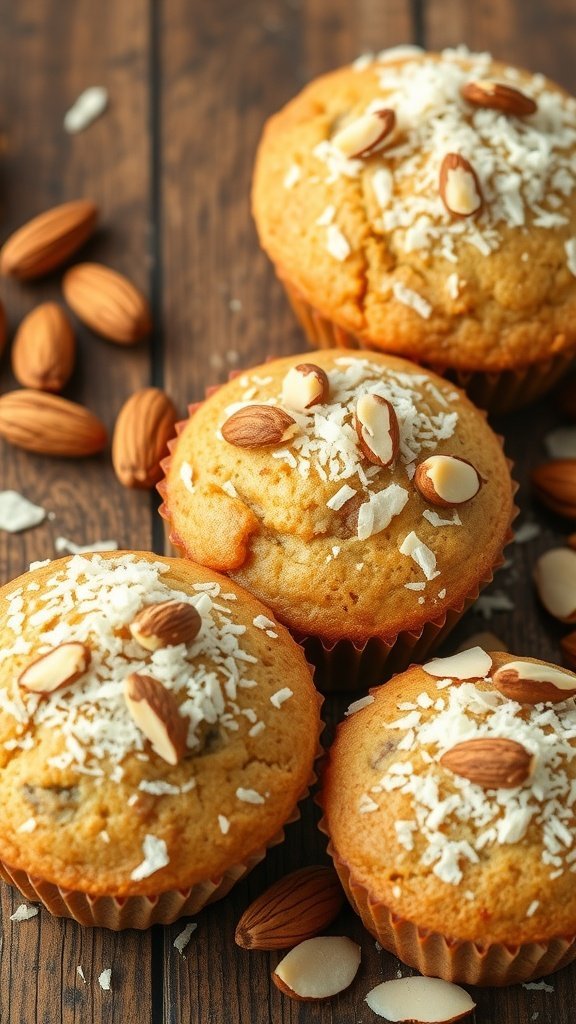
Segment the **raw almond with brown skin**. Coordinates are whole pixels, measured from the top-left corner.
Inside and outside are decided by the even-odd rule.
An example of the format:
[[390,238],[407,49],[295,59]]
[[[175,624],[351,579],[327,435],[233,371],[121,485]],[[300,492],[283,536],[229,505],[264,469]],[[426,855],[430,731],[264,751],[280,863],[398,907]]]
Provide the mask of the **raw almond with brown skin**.
[[318,934],[332,923],[342,908],[344,895],[336,873],[331,867],[313,866],[292,872],[267,889],[246,909],[237,926],[235,936],[236,943],[243,948],[268,950],[290,948]]
[[202,619],[196,608],[192,605],[181,601],[166,601],[145,606],[130,625],[130,631],[133,637],[147,650],[154,651],[162,647],[191,643],[197,635],[202,625]]
[[444,158],[440,167],[439,182],[439,189],[441,198],[448,212],[457,217],[470,217],[479,213],[483,204],[482,191],[475,171],[471,163],[459,153],[447,153]]
[[41,454],[54,456],[77,457],[93,455],[103,450],[107,443],[106,429],[99,419],[85,407],[56,395],[28,389],[5,393],[0,398],[0,435],[13,445]]
[[513,116],[526,116],[536,113],[537,105],[533,99],[517,89],[507,84],[486,79],[471,81],[462,86],[461,91],[463,98],[473,106],[497,110],[505,114]]
[[81,263],[71,268],[63,277],[63,292],[67,303],[78,317],[82,321],[96,333],[116,343],[130,345],[147,336],[152,328],[152,317],[147,299],[124,275],[101,264],[93,263]]
[[390,140],[396,124],[396,117],[394,111],[387,108],[365,114],[351,122],[336,133],[332,140],[332,145],[339,149],[347,159],[364,159],[371,155],[382,146],[386,139]]
[[189,722],[180,715],[178,703],[172,693],[157,680],[149,675],[134,673],[126,678],[124,685],[124,698],[129,711],[136,724],[151,743],[154,751],[169,764],[174,765],[178,763],[186,751],[186,744]]
[[304,411],[317,404],[322,404],[327,401],[329,393],[329,379],[324,370],[315,364],[303,363],[291,368],[286,375],[283,381],[282,401],[290,408],[300,411]]
[[515,788],[522,785],[530,776],[533,759],[532,755],[520,744],[513,740],[497,737],[487,737],[467,740],[457,744],[442,755],[440,762],[443,767],[486,789]]
[[222,426],[221,431],[223,438],[229,443],[237,447],[248,448],[268,447],[277,446],[294,436],[297,429],[295,421],[289,414],[279,407],[255,404],[243,407],[229,417]]
[[112,444],[112,461],[117,478],[125,487],[151,489],[162,477],[161,461],[167,453],[168,442],[175,436],[175,424],[179,416],[170,398],[160,388],[143,388],[134,393],[123,406],[116,420]]
[[493,685],[508,698],[523,704],[536,704],[542,702],[558,703],[576,695],[576,675],[553,666],[518,660],[499,667],[493,677]]
[[22,386],[50,392],[58,392],[63,389],[73,372],[76,346],[74,335],[69,319],[61,306],[53,302],[47,302],[36,307],[22,321],[15,336],[11,356],[14,376]]
[[60,645],[45,653],[26,667],[19,677],[18,682],[21,687],[31,692],[42,694],[49,694],[62,687],[73,683],[85,673],[91,661],[91,651],[85,644],[77,642],[69,642]]
[[550,461],[539,466],[532,473],[532,483],[535,492],[540,501],[553,511],[568,518],[576,519],[576,459],[560,459]]
[[355,426],[360,446],[364,455],[371,463],[386,467],[393,463],[397,454],[399,443],[399,426],[394,408],[390,402],[381,396],[371,393],[360,396],[356,404],[355,417]]
[[88,200],[76,200],[52,208],[29,221],[9,237],[0,252],[0,272],[24,280],[42,276],[60,266],[82,246],[92,234],[97,222],[97,209],[94,203]]
[[436,455],[428,458],[418,465],[414,477],[414,485],[424,499],[428,503],[441,507],[453,507],[466,503],[476,496],[482,484],[482,480],[478,472],[470,462],[459,457],[447,455]]

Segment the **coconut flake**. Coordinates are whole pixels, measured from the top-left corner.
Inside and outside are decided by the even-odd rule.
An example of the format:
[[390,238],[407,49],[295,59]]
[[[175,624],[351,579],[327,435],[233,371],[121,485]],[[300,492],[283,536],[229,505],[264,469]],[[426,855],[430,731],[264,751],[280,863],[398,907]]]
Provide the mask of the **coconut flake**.
[[140,881],[148,877],[169,864],[170,860],[167,850],[167,846],[165,841],[151,834],[147,834],[144,839],[142,849],[144,857],[143,861],[132,871],[130,876],[133,881]]
[[345,717],[349,717],[359,711],[363,708],[373,703],[376,698],[370,694],[351,703],[345,713]]
[[576,427],[563,427],[552,431],[545,435],[544,441],[547,451],[551,458],[556,459],[576,459]]
[[421,317],[425,319],[429,318],[432,312],[433,307],[424,297],[404,285],[400,282],[394,282],[392,290],[395,298],[401,303],[415,311]]
[[289,700],[293,695],[293,691],[288,687],[283,687],[270,696],[270,702],[275,708],[279,709],[285,701]]
[[219,813],[218,818],[218,822],[221,833],[225,836],[229,831],[230,827],[230,823],[229,819],[225,816]]
[[10,920],[19,923],[33,918],[38,915],[39,911],[37,907],[33,906],[28,906],[25,904],[20,904],[14,913],[10,916]]
[[108,92],[106,88],[99,86],[94,86],[86,89],[80,94],[70,109],[66,112],[63,123],[65,131],[71,134],[75,134],[84,130],[103,114],[108,105]]
[[326,249],[335,259],[341,262],[345,261],[350,254],[351,250],[350,244],[345,236],[338,226],[334,224],[329,224],[327,228],[326,237]]
[[436,555],[420,540],[413,530],[405,538],[399,548],[401,554],[411,557],[425,575],[427,580],[431,580],[440,574],[436,567]]
[[107,991],[111,991],[111,980],[112,970],[111,968],[107,968],[100,973],[98,980],[100,986],[102,990]]
[[356,495],[356,490],[345,483],[326,503],[327,507],[337,512],[350,499]]
[[0,491],[0,530],[12,533],[23,531],[39,525],[46,517],[46,511],[43,507],[35,505],[18,492],[12,490]]
[[283,185],[285,189],[290,190],[296,185],[301,178],[302,174],[301,167],[293,162],[288,169],[283,180]]
[[576,276],[576,237],[568,239],[565,243],[565,249],[567,260],[567,266],[572,275]]
[[259,805],[265,803],[265,797],[253,789],[238,787],[236,790],[236,795],[239,800],[250,804]]
[[173,945],[182,956],[185,949],[189,943],[192,935],[196,930],[198,926],[196,922],[189,922],[174,940]]
[[401,512],[407,503],[409,496],[408,491],[397,484],[392,484],[375,494],[370,494],[368,502],[361,504],[358,514],[357,536],[359,540],[363,540],[382,531],[390,524],[391,520]]
[[67,553],[75,555],[94,552],[110,551],[118,549],[118,543],[115,539],[103,540],[98,540],[86,545],[79,545],[72,541],[64,537],[56,537],[54,544],[57,553]]
[[182,461],[179,472],[179,476],[185,487],[190,493],[194,493],[193,476],[193,466],[187,461]]

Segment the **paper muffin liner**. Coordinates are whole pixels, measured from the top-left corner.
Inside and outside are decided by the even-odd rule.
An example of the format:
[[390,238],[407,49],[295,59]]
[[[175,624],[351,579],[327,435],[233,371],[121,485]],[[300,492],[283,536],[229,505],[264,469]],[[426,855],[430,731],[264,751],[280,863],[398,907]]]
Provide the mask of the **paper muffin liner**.
[[[576,350],[568,353],[560,353],[534,365],[516,370],[506,370],[498,372],[462,371],[435,364],[426,364],[429,369],[453,381],[465,391],[473,402],[492,414],[503,414],[533,403],[549,392],[569,369],[576,355]],[[380,352],[388,351],[366,337],[354,334],[330,320],[302,296],[300,292],[279,275],[292,308],[312,348],[334,348],[369,349]]]
[[[528,982],[558,970],[576,960],[576,936],[554,936],[546,941],[518,945],[499,943],[485,945],[467,940],[460,940],[418,927],[415,923],[395,914],[385,903],[372,897],[364,885],[355,880],[349,867],[340,859],[330,841],[328,850],[349,901],[367,929],[377,940],[381,946],[424,975],[469,985],[486,986],[503,986]],[[324,818],[318,826],[325,834],[329,835]]]

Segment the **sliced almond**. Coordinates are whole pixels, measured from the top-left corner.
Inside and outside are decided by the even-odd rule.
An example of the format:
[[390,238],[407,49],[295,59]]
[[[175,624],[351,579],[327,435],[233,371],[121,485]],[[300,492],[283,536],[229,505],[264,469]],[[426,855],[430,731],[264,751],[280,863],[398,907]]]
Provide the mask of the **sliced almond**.
[[483,204],[481,188],[475,171],[470,162],[458,153],[447,153],[444,158],[440,167],[439,182],[439,189],[441,198],[448,212],[458,217],[468,217],[479,213]]
[[559,548],[548,551],[537,560],[534,572],[534,579],[540,600],[549,613],[564,622],[576,622],[576,551],[569,548]]
[[42,694],[48,694],[66,685],[72,684],[86,672],[91,660],[91,650],[81,642],[68,642],[54,648],[44,654],[27,666],[18,678],[18,682],[21,687],[29,691]]
[[333,936],[319,936],[302,942],[294,948],[280,961],[272,975],[273,982],[283,993],[295,999],[306,1001],[330,998],[349,987],[358,971],[361,955],[360,947],[347,937]]
[[392,135],[396,122],[395,114],[393,110],[385,108],[361,116],[336,133],[332,140],[332,144],[341,151],[347,159],[360,159],[365,158],[372,154]]
[[369,393],[361,396],[357,401],[355,413],[355,425],[361,449],[365,457],[372,463],[385,467],[389,466],[395,459],[398,451],[399,441],[399,426],[394,408],[390,402],[381,396]]
[[511,739],[498,737],[483,737],[460,742],[440,756],[440,763],[443,767],[479,786],[489,789],[516,788],[522,785],[530,776],[534,757],[519,743]]
[[335,871],[330,867],[312,866],[292,872],[267,889],[246,909],[237,926],[235,936],[236,943],[243,948],[268,950],[290,948],[303,941],[313,937],[330,925],[340,911],[344,901],[344,894]]
[[308,363],[302,363],[290,369],[284,378],[282,396],[283,403],[290,408],[300,411],[304,411],[317,404],[323,404],[327,401],[329,393],[329,378],[323,369],[314,364]]
[[267,447],[276,446],[293,437],[297,430],[296,421],[280,407],[265,405],[247,405],[231,415],[225,422],[221,429],[222,435],[227,442],[235,446],[245,448]]
[[576,695],[576,674],[564,671],[551,665],[539,664],[518,660],[500,667],[493,675],[493,685],[507,697],[520,703],[535,704],[542,702],[560,702]]
[[482,108],[494,109],[512,116],[527,116],[535,113],[537,109],[537,104],[533,99],[517,89],[507,84],[487,79],[470,81],[461,87],[461,94],[466,101],[475,106]]
[[467,502],[476,496],[482,485],[482,480],[478,472],[471,463],[457,456],[437,455],[428,458],[418,465],[414,477],[414,484],[425,501],[440,507],[453,507]]
[[391,1022],[409,1022],[409,1024],[451,1024],[468,1016],[472,1013],[476,1005],[467,992],[459,986],[436,978],[421,977],[417,976],[384,982],[372,989],[366,997],[366,1001],[371,1010]]
[[166,601],[145,606],[136,617],[129,627],[132,636],[147,650],[154,651],[162,647],[189,644],[195,639],[202,625],[202,619],[196,608],[189,603],[178,601]]
[[422,666],[425,672],[437,678],[452,678],[462,680],[471,680],[484,678],[490,673],[492,666],[492,658],[480,645],[445,658],[436,658]]
[[124,694],[126,705],[136,724],[151,743],[153,749],[163,760],[172,765],[177,764],[186,751],[188,723],[179,713],[179,706],[172,693],[153,677],[137,673],[133,673],[127,677],[124,683]]

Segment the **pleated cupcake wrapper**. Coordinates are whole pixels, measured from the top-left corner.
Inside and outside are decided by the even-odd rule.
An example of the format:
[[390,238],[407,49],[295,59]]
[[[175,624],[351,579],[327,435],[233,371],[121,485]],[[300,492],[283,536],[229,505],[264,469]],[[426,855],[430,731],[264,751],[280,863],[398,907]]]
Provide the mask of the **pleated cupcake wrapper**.
[[[303,634],[287,625],[295,639],[304,649],[307,659],[317,670],[316,686],[324,693],[364,690],[405,669],[412,663],[421,662],[446,639],[459,620],[477,599],[481,591],[492,582],[495,570],[504,563],[504,548],[513,538],[512,523],[520,511],[514,503],[508,530],[499,553],[488,573],[477,582],[472,590],[455,605],[446,604],[438,617],[424,624],[420,630],[399,632],[396,636],[388,637],[375,635],[360,643],[353,639],[345,636],[334,642],[317,635]],[[168,445],[170,453],[160,464],[165,476],[156,486],[163,500],[158,512],[169,524],[168,539],[175,553],[184,558],[189,557],[184,541],[172,527],[170,513],[166,503],[166,480],[175,446],[189,419],[176,423],[176,436]],[[189,418],[204,404],[201,400],[188,406]],[[218,391],[218,386],[206,388],[206,398]],[[507,457],[506,462],[511,474],[514,463]],[[231,379],[246,371],[235,371],[229,375]],[[503,436],[496,435],[503,449],[504,441]],[[519,485],[512,479],[514,495]],[[479,410],[480,414],[486,417],[486,411]]]
[[[437,364],[426,364],[429,369],[453,381],[467,392],[472,401],[492,414],[501,414],[509,412],[534,402],[550,391],[571,366],[576,355],[576,349],[568,353],[560,353],[534,365],[517,370],[506,370],[498,372],[460,371]],[[285,290],[291,306],[311,345],[315,348],[331,348],[370,349],[380,352],[387,351],[366,337],[357,335],[333,322],[307,301],[301,294],[279,274],[279,278]]]
[[[394,913],[386,904],[371,897],[364,885],[355,880],[348,866],[340,859],[330,841],[328,850],[349,901],[367,929],[384,948],[424,975],[469,985],[488,986],[503,986],[528,982],[558,970],[576,960],[576,937],[554,936],[545,942],[533,942],[517,945],[498,943],[485,946],[471,941],[453,939],[436,932],[420,929],[417,925]],[[319,826],[324,833],[329,835],[323,818]]]

